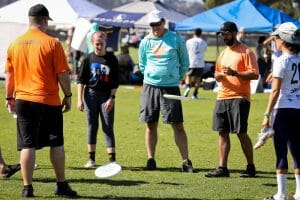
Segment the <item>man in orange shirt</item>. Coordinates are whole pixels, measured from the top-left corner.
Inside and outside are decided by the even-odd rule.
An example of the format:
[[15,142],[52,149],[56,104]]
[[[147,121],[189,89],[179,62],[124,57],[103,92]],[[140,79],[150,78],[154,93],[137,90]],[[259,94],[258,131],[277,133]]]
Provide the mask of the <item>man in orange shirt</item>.
[[[29,18],[29,30],[16,39],[10,46],[7,52],[6,73],[6,104],[12,112],[16,111],[17,117],[17,147],[21,152],[20,157],[21,169],[24,187],[22,191],[22,197],[33,197],[32,179],[35,161],[35,156],[36,150],[50,145],[50,157],[56,176],[57,185],[55,195],[70,197],[77,196],[77,192],[71,189],[65,179],[65,161],[63,131],[63,112],[68,112],[71,108],[71,91],[69,73],[69,69],[63,49],[60,43],[54,38],[49,36],[45,33],[48,27],[49,13],[46,7],[40,3],[31,7],[28,14]],[[59,84],[62,89],[65,96],[61,102],[59,95]]]
[[250,80],[258,79],[258,67],[255,55],[247,46],[237,41],[236,37],[238,30],[236,24],[232,22],[225,22],[221,27],[219,34],[223,37],[223,40],[227,47],[220,55],[216,62],[215,79],[220,82],[220,86],[213,115],[213,130],[218,131],[219,135],[219,166],[216,170],[210,171],[205,174],[206,177],[229,177],[229,172],[227,168],[227,162],[230,149],[230,140],[229,133],[236,133],[239,139],[248,164],[246,170],[239,176],[244,177],[253,177],[256,175],[256,171],[253,158],[253,152],[251,140],[247,133],[248,116],[250,109]]

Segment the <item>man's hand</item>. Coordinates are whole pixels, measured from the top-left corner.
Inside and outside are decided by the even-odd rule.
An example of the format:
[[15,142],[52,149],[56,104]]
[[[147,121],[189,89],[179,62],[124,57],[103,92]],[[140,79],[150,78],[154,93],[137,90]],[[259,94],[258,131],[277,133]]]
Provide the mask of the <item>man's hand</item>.
[[215,76],[216,81],[220,82],[219,81],[225,76],[223,73],[215,73],[214,78]]
[[231,68],[226,66],[222,66],[222,70],[225,75],[229,75],[232,76],[236,75],[236,71],[232,69]]
[[67,112],[71,110],[71,97],[64,97],[64,98],[62,102],[62,108],[63,110],[62,111],[63,113]]

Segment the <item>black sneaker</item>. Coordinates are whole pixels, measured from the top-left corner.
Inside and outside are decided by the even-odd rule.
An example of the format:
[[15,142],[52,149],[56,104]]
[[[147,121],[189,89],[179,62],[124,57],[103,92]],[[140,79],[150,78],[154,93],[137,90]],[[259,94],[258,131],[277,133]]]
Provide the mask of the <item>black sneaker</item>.
[[27,198],[34,197],[33,192],[33,187],[31,186],[24,186],[22,191],[21,196]]
[[156,170],[156,160],[155,162],[154,158],[151,158],[147,160],[147,164],[146,165],[145,170]]
[[15,164],[13,165],[7,165],[5,169],[4,170],[4,178],[9,178],[21,169],[21,165],[19,164]]
[[229,177],[230,175],[230,174],[227,168],[225,167],[218,167],[217,169],[210,171],[205,174],[205,177]]
[[193,173],[194,171],[191,160],[188,159],[184,161],[183,160],[181,172],[189,172]]
[[245,171],[244,172],[240,174],[240,177],[246,178],[255,177],[256,173],[255,165],[253,164],[248,164]]
[[66,197],[76,197],[78,196],[76,191],[71,189],[71,188],[67,182],[61,182],[57,183],[57,184],[55,192],[55,195]]

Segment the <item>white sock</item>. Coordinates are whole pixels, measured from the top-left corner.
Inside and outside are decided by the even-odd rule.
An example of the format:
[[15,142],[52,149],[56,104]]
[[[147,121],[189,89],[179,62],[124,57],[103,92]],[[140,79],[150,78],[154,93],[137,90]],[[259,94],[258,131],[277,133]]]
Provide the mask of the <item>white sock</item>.
[[286,174],[276,174],[277,184],[278,190],[277,195],[276,193],[273,197],[277,200],[284,200],[286,195],[286,178],[287,178]]
[[296,175],[295,173],[296,187],[296,191],[294,197],[293,195],[294,199],[299,200],[300,200],[300,175]]

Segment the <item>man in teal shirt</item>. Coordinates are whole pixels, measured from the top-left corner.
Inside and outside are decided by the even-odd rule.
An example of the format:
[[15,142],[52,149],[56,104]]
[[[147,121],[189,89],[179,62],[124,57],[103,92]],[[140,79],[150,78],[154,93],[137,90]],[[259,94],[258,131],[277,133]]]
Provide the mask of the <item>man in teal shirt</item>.
[[180,101],[171,99],[167,99],[162,96],[166,94],[180,95],[179,82],[184,77],[189,65],[189,60],[186,48],[185,43],[180,37],[180,36],[164,28],[166,20],[160,11],[155,10],[149,13],[148,22],[151,27],[150,33],[141,41],[139,49],[139,66],[141,71],[144,75],[143,92],[142,90],[141,101],[140,120],[146,123],[146,133],[145,138],[148,157],[146,168],[146,170],[156,170],[155,151],[158,138],[157,131],[159,117],[159,113],[162,112],[163,122],[166,123],[171,124],[174,132],[175,141],[178,147],[183,160],[182,167],[182,172],[193,172],[192,162],[189,160],[187,136],[183,124],[183,119],[182,106]]

